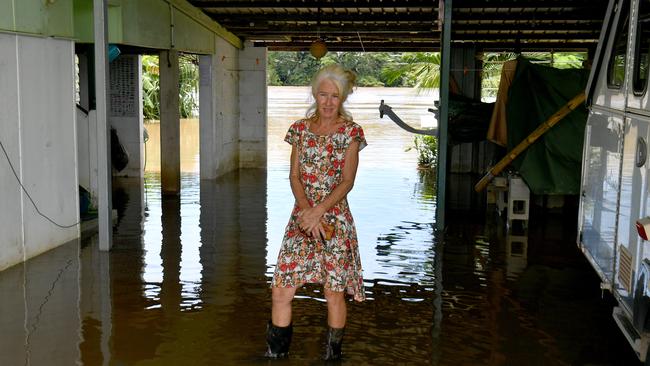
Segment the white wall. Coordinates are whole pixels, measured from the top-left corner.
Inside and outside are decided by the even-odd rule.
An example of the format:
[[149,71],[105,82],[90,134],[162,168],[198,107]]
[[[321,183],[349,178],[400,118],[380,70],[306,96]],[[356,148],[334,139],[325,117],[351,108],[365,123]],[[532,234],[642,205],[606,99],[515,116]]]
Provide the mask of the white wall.
[[[8,34],[0,34],[0,120],[0,138],[20,179],[42,213],[61,225],[73,225],[79,221],[75,108],[74,43],[67,40]],[[0,153],[0,244],[0,270],[60,245],[79,236],[79,225],[68,228],[59,228],[39,215],[26,195],[22,193],[3,153]]]
[[239,133],[239,168],[266,168],[267,160],[267,98],[266,75],[266,59],[267,55],[265,47],[253,47],[252,42],[246,42],[243,49],[239,51],[239,68],[240,72],[239,95],[240,116]]
[[92,206],[97,208],[98,200],[98,181],[97,138],[97,125],[96,110],[91,110],[87,115],[82,111],[77,108],[77,145],[78,167],[79,185],[83,187],[90,192]]
[[[20,161],[19,126],[16,122],[19,115],[17,89],[18,91],[16,52],[16,38],[0,34],[0,62],[0,103],[0,141],[14,166],[16,173],[20,174]],[[0,156],[0,207],[0,269],[5,268],[19,260],[23,256],[22,245],[23,241],[22,222],[22,204],[20,190],[4,152]]]
[[238,101],[239,91],[238,50],[227,42],[216,37],[216,55],[200,56],[200,167],[202,179],[213,179],[239,167],[239,132],[240,106]]

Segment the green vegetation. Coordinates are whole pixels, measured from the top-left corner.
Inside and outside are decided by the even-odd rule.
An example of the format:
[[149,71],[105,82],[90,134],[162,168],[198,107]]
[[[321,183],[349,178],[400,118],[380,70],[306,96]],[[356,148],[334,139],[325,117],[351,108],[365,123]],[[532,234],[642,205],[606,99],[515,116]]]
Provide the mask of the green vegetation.
[[[500,80],[502,64],[509,60],[516,59],[518,55],[515,53],[485,53],[482,58],[483,64],[481,79],[482,83],[481,94],[482,98],[492,98],[496,97]],[[548,52],[533,52],[531,53],[522,53],[523,56],[529,59],[533,62],[557,68],[582,68],[587,58],[587,54],[583,52],[575,52],[571,53],[563,52],[552,53]]]
[[190,118],[198,116],[199,80],[198,55],[183,54],[179,59],[179,66],[180,96],[179,105],[181,118]]
[[158,57],[146,55],[142,57],[142,65],[143,73],[142,77],[143,93],[143,110],[145,119],[152,119],[156,120],[160,118],[160,101],[159,76]]
[[431,169],[435,167],[437,160],[437,154],[438,148],[437,143],[437,139],[435,136],[423,135],[416,135],[414,138],[414,146],[409,148],[405,151],[410,151],[411,149],[415,149],[418,155],[418,166],[423,169]]
[[[424,90],[440,87],[440,54],[432,52],[400,53],[376,52],[330,52],[318,61],[307,52],[276,52],[268,52],[267,69],[267,85],[298,86],[308,85],[314,73],[321,67],[335,62],[356,72],[359,86],[413,87]],[[198,59],[196,55],[182,54],[179,59],[180,77],[180,112],[182,118],[195,117],[198,111]],[[159,119],[160,114],[158,57],[145,55],[142,60],[143,74],[143,101],[145,119]],[[483,57],[482,86],[482,98],[496,97],[503,62],[518,57],[513,53],[485,53]],[[586,58],[586,53],[540,53],[523,53],[537,62],[560,68],[581,67]]]
[[[198,62],[198,57],[195,55],[184,54],[179,57],[179,76],[180,82],[179,109],[181,118],[187,118],[196,117],[198,112],[198,85],[199,81]],[[160,91],[159,68],[159,58],[156,56],[145,55],[142,59],[143,77],[142,75],[143,91],[143,110],[145,119],[156,120],[160,120]]]
[[277,51],[268,53],[267,72],[267,84],[274,86],[303,86],[308,85],[316,71],[323,66],[336,63],[354,71],[358,77],[357,81],[359,86],[414,87],[426,88],[435,84],[428,83],[427,74],[428,70],[433,69],[437,71],[439,62],[431,64],[431,60],[439,59],[439,53],[398,53],[376,52],[330,52],[318,61],[307,52],[287,52]]
[[389,82],[394,82],[398,80],[406,80],[408,84],[413,86],[420,90],[431,89],[438,88],[440,83],[440,64],[441,60],[440,53],[426,52],[417,52],[415,53],[405,53],[393,58],[392,62],[385,67],[383,73],[386,75]]

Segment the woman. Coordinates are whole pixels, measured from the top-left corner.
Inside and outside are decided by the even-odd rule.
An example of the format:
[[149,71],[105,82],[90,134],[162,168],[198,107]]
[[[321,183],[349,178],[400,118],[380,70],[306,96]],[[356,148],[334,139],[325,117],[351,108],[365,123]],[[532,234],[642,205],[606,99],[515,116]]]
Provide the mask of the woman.
[[347,313],[344,293],[348,293],[357,301],[365,300],[356,231],[346,197],[354,183],[358,162],[358,152],[367,145],[362,129],[344,108],[343,104],[352,90],[356,77],[352,72],[337,65],[331,65],[321,69],[312,80],[312,94],[315,101],[307,112],[307,118],[293,123],[284,140],[292,145],[290,168],[290,184],[296,202],[286,229],[272,282],[272,318],[267,327],[267,356],[272,358],[285,357],[288,353],[292,333],[291,314],[291,304],[297,288],[306,283],[318,283],[323,285],[328,309],[328,327],[326,348],[324,358],[328,360],[339,359]]

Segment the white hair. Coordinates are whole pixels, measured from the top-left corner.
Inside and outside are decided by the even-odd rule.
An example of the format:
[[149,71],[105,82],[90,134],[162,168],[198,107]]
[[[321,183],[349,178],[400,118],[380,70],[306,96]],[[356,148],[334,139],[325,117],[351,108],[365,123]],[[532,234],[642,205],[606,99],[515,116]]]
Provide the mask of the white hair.
[[321,68],[314,76],[311,83],[312,95],[314,101],[305,114],[309,118],[318,116],[318,107],[316,98],[320,84],[325,80],[330,80],[335,84],[338,90],[341,103],[339,110],[339,115],[349,120],[353,120],[351,114],[343,107],[343,103],[347,100],[348,95],[352,93],[355,85],[356,75],[350,70],[345,69],[339,65],[333,64]]

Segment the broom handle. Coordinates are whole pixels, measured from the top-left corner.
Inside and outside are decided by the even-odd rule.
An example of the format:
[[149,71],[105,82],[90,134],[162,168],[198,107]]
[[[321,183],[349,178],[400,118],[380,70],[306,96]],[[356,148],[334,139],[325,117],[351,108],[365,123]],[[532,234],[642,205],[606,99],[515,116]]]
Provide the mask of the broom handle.
[[584,92],[581,92],[564,105],[555,113],[544,122],[541,124],[495,165],[491,168],[487,174],[481,178],[474,188],[476,192],[480,192],[487,186],[489,182],[514,160],[518,155],[526,149],[540,137],[561,120],[568,114],[585,101],[585,96]]

